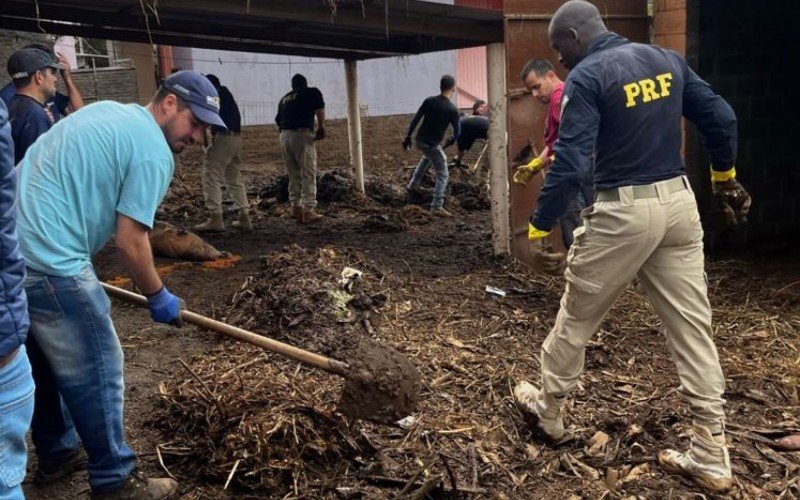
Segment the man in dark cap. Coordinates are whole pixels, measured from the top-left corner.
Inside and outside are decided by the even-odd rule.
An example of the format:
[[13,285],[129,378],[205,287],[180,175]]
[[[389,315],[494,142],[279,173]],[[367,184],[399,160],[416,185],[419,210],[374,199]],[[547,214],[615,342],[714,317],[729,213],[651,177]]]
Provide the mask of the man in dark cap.
[[238,106],[230,90],[221,84],[217,76],[210,74],[205,77],[210,81],[220,95],[220,116],[225,123],[226,127],[211,126],[212,142],[206,151],[203,167],[202,183],[206,207],[209,212],[209,219],[193,228],[199,232],[216,232],[224,230],[222,203],[222,187],[226,186],[227,191],[234,202],[238,213],[238,220],[233,222],[233,228],[251,232],[253,228],[249,212],[249,205],[244,184],[240,171],[243,144],[241,134],[241,118]]
[[56,94],[57,76],[60,67],[57,61],[48,53],[34,48],[26,48],[14,52],[8,61],[7,68],[17,92],[9,102],[9,120],[11,124],[15,164],[20,161],[29,147],[43,134],[49,130],[53,123],[53,117],[46,112],[46,102]]
[[[45,106],[48,116],[52,116],[52,122],[55,123],[61,118],[81,108],[84,104],[83,98],[72,76],[68,59],[62,54],[54,52],[52,48],[44,44],[38,43],[33,43],[22,48],[32,48],[42,50],[58,61],[60,68],[61,81],[66,89],[66,95],[57,90],[55,95],[48,99]],[[12,98],[16,93],[16,89],[13,79],[0,89],[0,97],[8,107]]]
[[[187,145],[201,142],[206,126],[226,126],[219,116],[219,98],[214,86],[202,75],[193,71],[182,71],[167,77],[148,106],[103,101],[84,107],[73,116],[54,125],[47,135],[59,147],[51,147],[49,141],[38,141],[30,147],[19,165],[18,231],[27,269],[25,282],[31,325],[27,343],[41,352],[42,362],[32,362],[37,391],[32,436],[40,466],[53,478],[72,465],[80,442],[87,452],[90,484],[94,498],[163,499],[175,493],[178,484],[173,479],[148,479],[137,471],[136,456],[124,440],[123,409],[123,352],[110,315],[110,302],[93,269],[91,258],[113,237],[121,260],[136,286],[147,296],[151,317],[156,322],[180,326],[182,301],[166,289],[155,268],[147,232],[153,227],[155,212],[169,186],[174,169],[173,153],[180,153]],[[61,410],[61,397],[71,419]]]
[[689,451],[663,450],[658,461],[669,472],[685,475],[709,490],[721,493],[732,486],[731,466],[725,439],[724,378],[712,338],[711,313],[704,274],[703,233],[695,200],[681,157],[681,116],[691,120],[705,139],[711,162],[711,176],[715,197],[742,224],[751,205],[748,194],[735,179],[736,117],[730,106],[696,75],[679,54],[654,46],[635,43],[607,30],[595,5],[582,0],[572,0],[559,7],[549,26],[549,40],[570,72],[564,88],[559,136],[554,146],[555,155],[528,230],[536,269],[557,274],[562,268],[562,255],[548,251],[548,236],[580,186],[580,178],[590,167],[590,157],[595,153],[594,178],[596,190],[595,204],[584,212],[584,226],[575,231],[575,241],[566,258],[566,287],[556,321],[541,350],[542,389],[523,381],[513,389],[517,406],[533,430],[547,439],[558,441],[564,436],[562,406],[584,370],[585,347],[618,296],[636,276],[658,312],[681,384],[679,390],[693,413],[693,438]]
[[[325,138],[325,105],[322,94],[317,88],[308,86],[306,78],[300,74],[295,74],[291,80],[292,90],[280,100],[275,120],[280,132],[280,141],[289,181],[289,199],[292,211],[292,217],[303,223],[315,222],[323,217],[316,212],[316,170],[317,156],[315,142]],[[317,120],[317,129],[314,133],[314,120],[315,116]]]

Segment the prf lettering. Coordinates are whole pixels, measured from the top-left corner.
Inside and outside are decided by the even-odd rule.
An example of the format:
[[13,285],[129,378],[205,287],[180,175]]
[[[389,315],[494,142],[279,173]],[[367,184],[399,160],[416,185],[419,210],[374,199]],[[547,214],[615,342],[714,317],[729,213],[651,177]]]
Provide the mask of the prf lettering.
[[641,96],[641,102],[645,103],[650,102],[659,98],[669,96],[670,92],[669,90],[673,76],[670,72],[655,76],[655,80],[651,79],[645,79],[623,85],[623,89],[626,95],[626,107],[630,108],[637,105],[637,98]]

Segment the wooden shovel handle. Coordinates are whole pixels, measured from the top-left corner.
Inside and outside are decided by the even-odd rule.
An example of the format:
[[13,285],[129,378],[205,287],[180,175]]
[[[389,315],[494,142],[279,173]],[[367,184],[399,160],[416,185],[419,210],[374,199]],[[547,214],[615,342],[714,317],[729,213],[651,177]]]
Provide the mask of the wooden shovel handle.
[[[346,363],[298,348],[213,319],[185,309],[180,313],[183,321],[251,344],[290,358],[294,360],[326,371],[337,375],[344,376],[348,373],[349,367]],[[109,295],[138,306],[147,307],[148,303],[146,297],[106,283],[101,284]]]

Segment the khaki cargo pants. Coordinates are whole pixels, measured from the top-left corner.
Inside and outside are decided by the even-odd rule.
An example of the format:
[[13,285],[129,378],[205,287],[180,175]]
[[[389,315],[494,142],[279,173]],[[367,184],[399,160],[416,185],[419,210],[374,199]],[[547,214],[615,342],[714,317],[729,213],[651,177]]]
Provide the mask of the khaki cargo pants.
[[710,428],[712,433],[722,432],[724,425],[723,401],[724,380],[716,348],[712,340],[711,315],[704,270],[703,233],[694,196],[685,177],[678,177],[647,186],[627,187],[598,192],[596,203],[583,211],[584,226],[576,229],[574,243],[567,256],[566,285],[555,324],[541,348],[542,383],[545,393],[564,397],[576,384],[584,368],[585,346],[620,293],[637,277],[661,319],[662,328],[681,383],[680,392],[689,405],[696,423]]
[[229,194],[238,209],[249,209],[249,205],[244,184],[240,172],[243,145],[241,135],[235,134],[225,134],[219,133],[214,136],[213,141],[207,151],[203,168],[202,183],[206,207],[210,213],[222,213],[222,187],[226,185]]
[[291,206],[302,206],[308,209],[316,208],[316,166],[317,158],[314,138],[316,134],[310,129],[297,129],[295,130],[283,130],[280,134],[280,141],[289,182],[289,199]]

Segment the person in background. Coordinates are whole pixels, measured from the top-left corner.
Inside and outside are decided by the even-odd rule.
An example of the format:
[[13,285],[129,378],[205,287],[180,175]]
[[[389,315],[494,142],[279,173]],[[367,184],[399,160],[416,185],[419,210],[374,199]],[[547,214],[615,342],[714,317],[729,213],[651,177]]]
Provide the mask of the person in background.
[[480,139],[485,140],[487,139],[489,125],[488,112],[488,105],[484,100],[479,100],[474,103],[472,108],[473,112],[472,115],[460,118],[460,124],[461,132],[457,141],[458,152],[453,162],[453,166],[461,168],[463,156],[470,150],[476,140]]
[[[322,93],[317,88],[308,86],[307,80],[302,74],[295,74],[291,80],[291,91],[281,98],[275,120],[280,133],[280,141],[289,182],[289,199],[292,211],[292,217],[303,223],[310,223],[320,220],[323,216],[316,212],[317,203],[316,196],[316,178],[317,162],[316,141],[325,139],[325,105]],[[314,133],[314,120],[316,116],[317,129]]]
[[[532,177],[550,165],[553,155],[553,147],[557,139],[561,120],[562,96],[565,83],[557,76],[551,63],[544,59],[531,59],[524,67],[521,73],[521,79],[526,89],[537,101],[548,107],[544,125],[544,139],[545,147],[541,153],[527,164],[517,168],[513,178],[516,184],[527,185]],[[562,237],[562,242],[565,248],[569,249],[574,241],[574,230],[582,225],[580,214],[583,209],[592,204],[594,196],[592,172],[590,168],[580,179],[580,187],[568,207],[566,214],[559,221]]]
[[[426,98],[411,121],[402,144],[404,149],[410,150],[412,141],[411,137],[420,121],[423,121],[416,136],[416,146],[424,155],[414,171],[407,187],[408,191],[412,193],[418,193],[422,179],[432,165],[435,172],[435,183],[430,213],[436,216],[443,217],[452,217],[451,213],[444,208],[445,197],[449,176],[447,161],[444,149],[455,143],[460,135],[460,123],[458,110],[451,100],[456,85],[454,77],[445,74],[440,80],[440,94]],[[453,127],[453,134],[444,144],[440,144],[449,125]]]
[[[49,47],[43,44],[33,43],[22,48],[32,48],[41,50],[51,55],[57,59],[60,67],[61,80],[67,92],[65,95],[59,91],[47,100],[45,110],[50,115],[52,124],[72,112],[76,111],[85,105],[81,92],[75,83],[70,68],[69,60],[62,54],[56,53]],[[16,89],[13,80],[0,89],[0,97],[8,107],[12,98],[16,94]]]
[[58,62],[48,53],[38,49],[28,48],[16,51],[9,57],[7,68],[15,86],[16,93],[10,101],[8,108],[11,131],[14,148],[14,162],[18,164],[28,149],[38,138],[49,130],[53,124],[53,118],[46,110],[46,102],[56,94],[57,75],[60,68]]
[[211,145],[206,149],[202,181],[205,203],[210,216],[204,223],[194,226],[194,230],[200,232],[218,232],[224,230],[222,203],[222,186],[224,185],[235,204],[238,214],[238,221],[233,221],[233,228],[251,232],[253,228],[245,187],[240,172],[243,144],[241,134],[241,118],[238,106],[230,90],[221,84],[217,76],[210,74],[205,76],[217,90],[220,100],[220,116],[227,127],[210,127],[212,138]]

